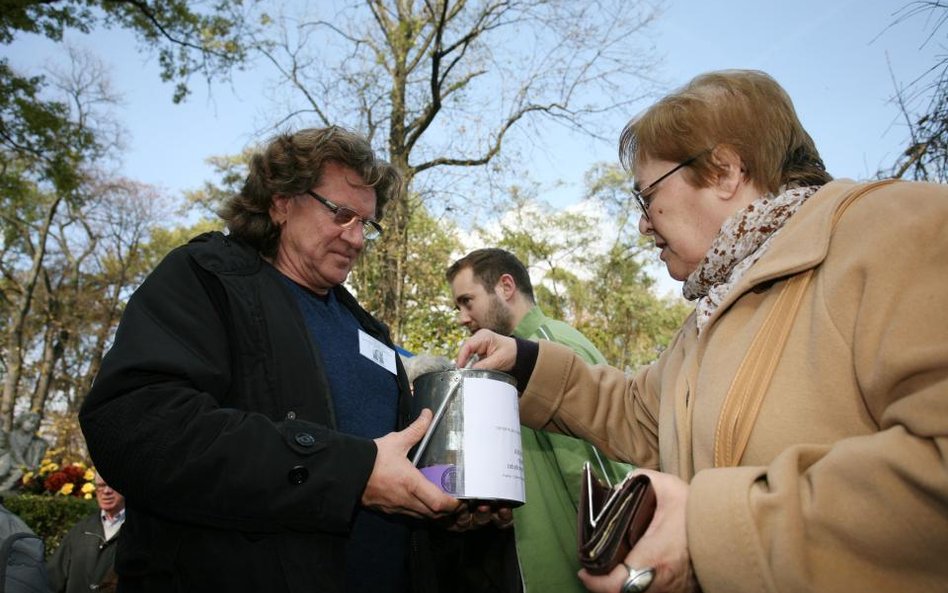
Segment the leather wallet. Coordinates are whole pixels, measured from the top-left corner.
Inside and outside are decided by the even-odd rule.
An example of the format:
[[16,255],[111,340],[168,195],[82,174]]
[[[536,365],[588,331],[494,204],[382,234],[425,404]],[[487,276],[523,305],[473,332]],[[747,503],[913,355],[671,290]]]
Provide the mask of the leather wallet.
[[610,487],[595,476],[587,462],[583,467],[578,516],[578,551],[580,564],[592,574],[606,574],[622,561],[646,530],[654,515],[656,504],[655,491],[646,475],[627,476],[620,484]]

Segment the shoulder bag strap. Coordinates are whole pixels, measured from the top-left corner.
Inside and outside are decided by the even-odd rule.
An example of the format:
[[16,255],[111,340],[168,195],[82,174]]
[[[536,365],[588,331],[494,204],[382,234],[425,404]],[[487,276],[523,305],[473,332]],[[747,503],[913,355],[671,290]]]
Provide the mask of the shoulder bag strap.
[[[741,461],[766,393],[794,323],[797,312],[815,269],[811,268],[789,278],[785,283],[773,307],[756,335],[736,373],[725,399],[716,427],[714,449],[714,467],[736,467]],[[894,182],[893,179],[856,186],[843,200],[834,213],[832,224],[833,229],[845,211],[856,199],[877,188]]]

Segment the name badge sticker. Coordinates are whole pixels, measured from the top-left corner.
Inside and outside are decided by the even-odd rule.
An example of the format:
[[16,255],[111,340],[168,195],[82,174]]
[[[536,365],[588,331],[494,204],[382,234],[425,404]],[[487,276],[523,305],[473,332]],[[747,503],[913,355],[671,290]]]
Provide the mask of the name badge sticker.
[[360,354],[371,360],[391,373],[396,375],[396,362],[395,358],[396,354],[394,350],[378,340],[369,335],[361,329],[358,329]]

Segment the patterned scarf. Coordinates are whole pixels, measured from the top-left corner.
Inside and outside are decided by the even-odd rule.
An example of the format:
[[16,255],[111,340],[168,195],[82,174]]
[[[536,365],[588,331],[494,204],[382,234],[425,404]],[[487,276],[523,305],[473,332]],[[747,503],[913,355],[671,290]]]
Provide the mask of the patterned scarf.
[[696,306],[698,333],[704,328],[712,315],[727,294],[749,268],[764,255],[773,238],[786,222],[819,187],[813,186],[788,189],[776,196],[766,194],[726,220],[711,247],[698,267],[688,278],[683,286],[683,296],[689,300],[699,299]]

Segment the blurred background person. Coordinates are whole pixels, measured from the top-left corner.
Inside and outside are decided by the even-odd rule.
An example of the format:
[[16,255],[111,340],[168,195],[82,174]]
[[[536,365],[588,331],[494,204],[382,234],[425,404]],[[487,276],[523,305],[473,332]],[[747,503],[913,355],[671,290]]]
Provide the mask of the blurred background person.
[[125,518],[125,498],[108,485],[96,471],[95,478],[95,495],[99,510],[82,519],[68,531],[47,564],[52,591],[56,593],[76,593],[103,589],[103,583],[112,578],[117,538]]
[[5,507],[2,503],[2,498],[0,498],[0,543],[11,535],[18,533],[34,534],[33,530],[17,515]]
[[[485,525],[474,531],[453,536],[461,542],[463,571],[469,580],[488,579],[503,583],[501,590],[511,592],[524,590],[529,593],[549,591],[582,593],[584,588],[576,575],[580,568],[577,553],[576,519],[582,466],[589,461],[598,474],[614,482],[630,471],[632,466],[611,461],[591,444],[574,437],[521,427],[526,503],[513,510],[512,530],[472,517]],[[496,247],[474,250],[453,263],[446,272],[458,313],[458,321],[472,333],[482,328],[528,340],[548,340],[568,347],[589,364],[605,364],[605,359],[596,347],[580,332],[565,322],[547,317],[536,303],[529,273],[521,261],[510,252]],[[488,577],[477,573],[477,569],[491,573]]]
[[5,507],[0,497],[0,592],[33,593],[48,593],[50,586],[47,568],[44,561],[45,547],[43,540],[17,515]]

